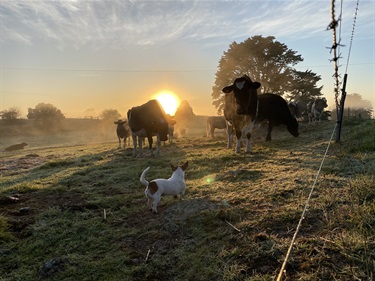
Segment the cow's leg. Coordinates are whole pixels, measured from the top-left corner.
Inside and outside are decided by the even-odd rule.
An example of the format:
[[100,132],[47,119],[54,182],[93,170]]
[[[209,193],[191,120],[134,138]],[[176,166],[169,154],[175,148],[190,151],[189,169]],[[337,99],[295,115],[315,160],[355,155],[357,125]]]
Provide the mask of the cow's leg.
[[227,140],[228,138],[227,148],[232,148],[233,136],[233,129],[232,125],[231,125],[227,123]]
[[155,136],[157,137],[156,144],[156,155],[159,155],[160,151],[160,144],[161,146],[160,135],[158,134]]
[[142,137],[138,137],[138,139],[139,153],[140,157],[143,157],[143,144],[144,138]]
[[124,137],[123,139],[124,147],[124,151],[126,148],[126,137]]
[[237,138],[236,145],[236,153],[240,153],[241,149],[242,136],[242,132],[241,131],[237,131],[236,129],[236,140]]
[[[134,148],[133,151],[133,157],[136,157],[137,151],[137,136],[133,133],[132,132],[133,147]],[[140,139],[139,137],[138,140]]]
[[121,139],[122,138],[118,137],[119,145],[118,144],[118,149],[122,148],[121,147]]
[[268,128],[267,136],[266,137],[266,141],[271,141],[271,133],[274,125],[273,122],[269,121]]
[[148,141],[149,145],[149,149],[150,155],[153,155],[153,151],[152,147],[153,141],[152,136],[151,134],[147,136]]

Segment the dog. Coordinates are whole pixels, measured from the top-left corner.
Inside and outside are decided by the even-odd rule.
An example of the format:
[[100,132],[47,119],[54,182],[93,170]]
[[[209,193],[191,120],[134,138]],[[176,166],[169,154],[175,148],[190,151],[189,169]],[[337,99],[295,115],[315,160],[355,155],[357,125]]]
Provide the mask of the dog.
[[169,179],[156,179],[149,182],[145,179],[146,174],[150,167],[146,168],[142,173],[140,178],[140,182],[146,187],[145,192],[146,198],[148,199],[147,204],[154,213],[157,213],[157,206],[160,201],[163,194],[177,196],[178,194],[181,200],[184,195],[186,187],[185,178],[185,171],[189,165],[187,160],[186,163],[180,166],[173,166],[171,163],[170,165],[173,172]]

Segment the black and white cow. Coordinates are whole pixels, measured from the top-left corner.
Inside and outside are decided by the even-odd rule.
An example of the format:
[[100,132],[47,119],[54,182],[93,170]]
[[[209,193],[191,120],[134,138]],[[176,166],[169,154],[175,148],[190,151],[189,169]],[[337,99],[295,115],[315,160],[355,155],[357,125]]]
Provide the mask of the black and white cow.
[[238,115],[236,112],[236,102],[235,98],[233,94],[225,93],[224,113],[224,117],[226,121],[227,135],[228,140],[227,147],[232,149],[233,137],[233,132],[236,136],[236,150],[235,148],[236,153],[240,153],[241,149],[241,146],[243,138],[246,138],[246,145],[245,152],[250,154],[251,148],[250,144],[251,128],[251,120],[250,116],[242,115]]
[[297,102],[291,101],[289,102],[288,103],[288,107],[292,116],[297,119],[298,118],[301,116],[299,106]]
[[121,139],[123,139],[124,150],[126,147],[126,142],[127,138],[130,138],[131,134],[129,126],[127,123],[127,121],[122,121],[121,119],[113,123],[117,125],[116,130],[117,135],[119,144],[117,148],[121,148]]
[[152,155],[153,153],[152,147],[153,141],[151,136],[156,135],[157,139],[156,144],[156,153],[159,154],[160,141],[168,141],[168,126],[167,117],[159,101],[155,100],[151,100],[146,103],[142,105],[135,107],[131,108],[127,113],[128,123],[131,130],[133,140],[133,144],[134,148],[133,157],[135,157],[137,153],[137,137],[138,139],[138,144],[140,152],[139,151],[140,156],[143,156],[143,138],[147,137],[149,145],[149,150]]
[[286,101],[279,95],[268,93],[257,95],[257,89],[262,85],[258,82],[252,82],[250,78],[246,75],[243,76],[234,80],[234,84],[224,87],[222,91],[227,94],[231,94],[234,96],[236,109],[236,114],[239,115],[249,116],[251,119],[251,130],[256,122],[268,121],[268,132],[266,137],[266,141],[271,141],[271,133],[274,126],[285,124],[289,132],[296,137],[299,135],[298,124],[297,120],[291,114]]
[[309,120],[310,124],[312,121],[318,121],[320,122],[325,108],[328,107],[327,101],[326,98],[322,97],[324,98],[318,98],[311,102],[310,110],[308,111],[309,113]]
[[207,118],[206,125],[206,131],[207,137],[211,137],[213,140],[214,136],[214,133],[215,129],[226,129],[226,121],[225,117],[221,116],[210,116]]

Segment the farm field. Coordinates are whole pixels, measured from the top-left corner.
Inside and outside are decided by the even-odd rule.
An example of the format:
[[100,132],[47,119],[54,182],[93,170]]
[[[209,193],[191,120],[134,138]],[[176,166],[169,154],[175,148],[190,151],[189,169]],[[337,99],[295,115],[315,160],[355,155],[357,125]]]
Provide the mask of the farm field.
[[[37,145],[13,152],[1,152],[0,175],[0,280],[235,280],[276,280],[330,140],[335,122],[324,122],[313,124],[300,124],[300,137],[294,138],[282,127],[274,129],[272,142],[265,142],[266,131],[261,129],[252,135],[252,154],[235,154],[234,149],[226,149],[226,137],[220,131],[214,140],[204,137],[204,131],[176,139],[174,143],[162,146],[160,156],[132,158],[132,148],[118,149],[115,134],[112,141],[83,144],[66,144],[51,137],[31,140]],[[349,120],[344,123],[341,144],[332,141],[315,186],[310,202],[284,273],[284,280],[372,280],[375,270],[375,120]],[[172,174],[168,163],[178,164],[189,160],[186,176],[187,190],[184,200],[164,196],[158,206],[158,213],[154,214],[147,208],[144,188],[138,180],[144,168],[151,166],[146,179],[167,178]]]

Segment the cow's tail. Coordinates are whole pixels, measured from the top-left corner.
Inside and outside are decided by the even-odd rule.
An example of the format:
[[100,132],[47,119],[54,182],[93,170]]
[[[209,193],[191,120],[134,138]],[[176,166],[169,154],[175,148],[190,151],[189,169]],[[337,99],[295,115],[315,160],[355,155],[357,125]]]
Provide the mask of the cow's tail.
[[145,176],[150,167],[147,167],[142,173],[140,178],[140,182],[145,186],[147,187],[149,184],[149,183],[145,178]]

